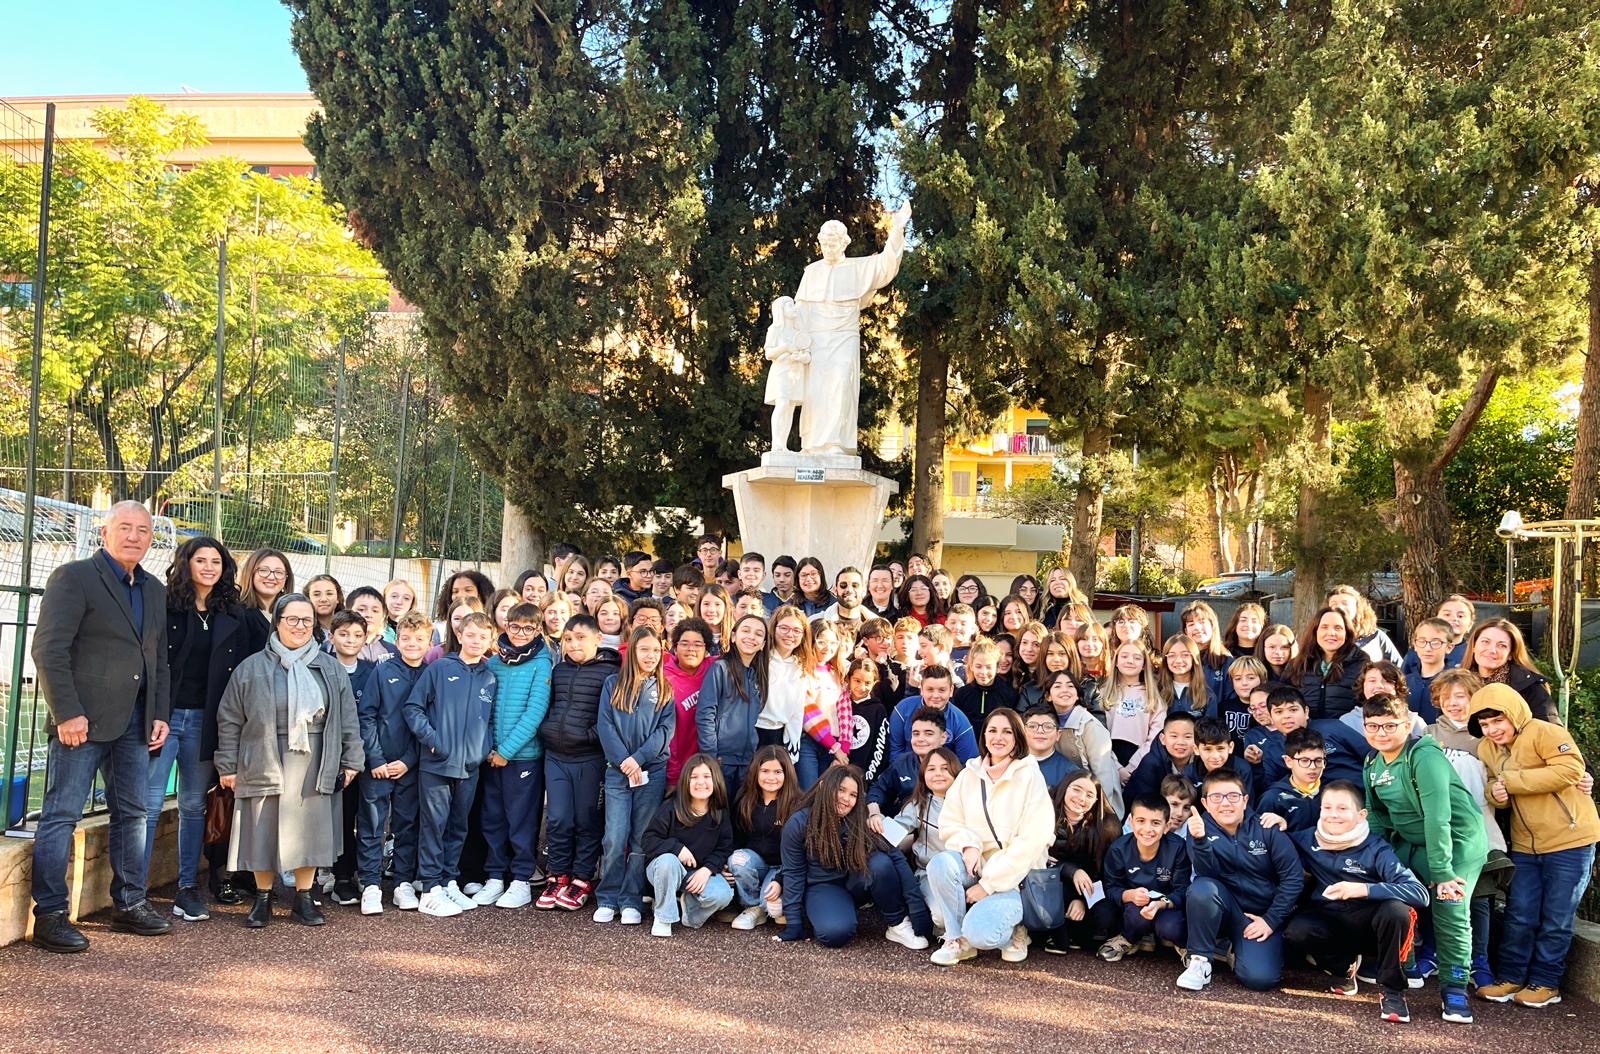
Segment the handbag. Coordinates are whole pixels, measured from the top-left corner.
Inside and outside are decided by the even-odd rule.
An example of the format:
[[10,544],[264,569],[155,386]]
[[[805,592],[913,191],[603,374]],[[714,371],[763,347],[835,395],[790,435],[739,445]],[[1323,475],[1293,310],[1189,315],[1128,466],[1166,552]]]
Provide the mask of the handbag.
[[207,789],[205,805],[203,842],[208,845],[228,842],[231,832],[231,826],[234,804],[234,792],[217,784]]
[[[1023,909],[1023,925],[1029,930],[1040,931],[1057,929],[1065,923],[1065,896],[1060,870],[1052,867],[1030,869],[1018,887]],[[988,810],[986,784],[979,778],[980,797],[985,819],[997,844],[1004,850],[1004,843],[999,837]]]

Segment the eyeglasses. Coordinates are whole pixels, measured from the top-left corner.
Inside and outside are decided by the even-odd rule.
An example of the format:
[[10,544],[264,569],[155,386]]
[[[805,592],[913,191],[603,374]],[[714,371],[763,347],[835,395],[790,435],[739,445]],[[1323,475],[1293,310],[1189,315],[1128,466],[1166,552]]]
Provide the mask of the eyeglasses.
[[1363,728],[1370,733],[1376,733],[1386,735],[1392,735],[1406,725],[1400,722],[1365,722]]
[[1243,800],[1244,796],[1241,792],[1234,791],[1232,792],[1214,793],[1206,795],[1206,800],[1218,804],[1236,804]]
[[532,634],[537,632],[537,627],[533,625],[525,623],[508,623],[507,628],[508,634],[521,635]]
[[315,620],[313,616],[285,616],[280,619],[280,623],[297,628],[306,628],[311,626]]
[[287,577],[287,572],[283,570],[279,570],[262,567],[256,569],[255,574],[258,577],[273,579],[283,579]]
[[688,651],[703,651],[707,648],[703,642],[684,639],[678,643],[677,648]]
[[1046,733],[1055,731],[1057,727],[1054,723],[1030,722],[1025,727],[1027,732]]
[[1443,639],[1431,638],[1415,638],[1413,643],[1417,648],[1436,649],[1446,647],[1449,643]]
[[1290,760],[1298,766],[1312,769],[1325,767],[1327,759],[1323,756],[1315,756],[1313,757],[1292,757]]

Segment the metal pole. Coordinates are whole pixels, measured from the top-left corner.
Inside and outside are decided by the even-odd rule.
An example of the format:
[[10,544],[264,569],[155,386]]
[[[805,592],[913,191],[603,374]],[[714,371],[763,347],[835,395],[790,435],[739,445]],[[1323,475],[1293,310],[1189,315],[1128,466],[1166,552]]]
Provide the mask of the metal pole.
[[460,442],[459,436],[457,436],[453,450],[447,489],[446,505],[441,533],[439,555],[437,580],[442,582],[444,577],[445,550],[450,524],[452,509]]
[[23,520],[14,649],[5,734],[4,772],[0,784],[0,822],[8,828],[16,762],[15,754],[20,721],[22,675],[26,654],[28,617],[31,595],[31,571],[37,474],[37,447],[40,405],[42,349],[48,244],[50,194],[53,168],[53,140],[56,104],[46,103],[39,213],[39,229],[33,286],[33,315],[28,432],[26,447]]
[[395,576],[396,559],[402,512],[401,496],[403,487],[407,424],[410,386],[410,372],[408,366],[403,374],[401,389],[400,425],[396,467],[393,508],[389,543],[390,553],[388,573],[388,580],[392,581]]
[[1514,597],[1514,547],[1515,541],[1513,537],[1507,537],[1505,541],[1506,548],[1505,569],[1505,602],[1509,609],[1513,603]]
[[342,336],[338,344],[336,366],[336,397],[331,459],[331,475],[328,498],[328,540],[325,550],[324,573],[331,573],[331,559],[337,515],[339,486],[339,467],[342,418],[344,406],[345,378],[345,340]]
[[217,290],[217,312],[215,332],[215,361],[212,482],[213,486],[213,530],[215,539],[222,540],[222,483],[223,461],[222,450],[224,441],[223,400],[225,352],[225,322],[227,247],[227,239],[225,230],[218,243]]

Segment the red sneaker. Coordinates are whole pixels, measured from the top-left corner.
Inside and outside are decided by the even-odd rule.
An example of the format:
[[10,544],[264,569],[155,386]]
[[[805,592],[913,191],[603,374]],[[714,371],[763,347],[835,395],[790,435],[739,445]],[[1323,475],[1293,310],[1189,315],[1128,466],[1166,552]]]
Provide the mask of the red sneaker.
[[569,880],[568,876],[562,875],[552,875],[547,881],[535,904],[536,908],[540,910],[552,910],[561,904],[561,900]]
[[584,907],[592,891],[592,882],[580,879],[569,879],[556,895],[555,900],[556,906],[569,911],[577,911]]

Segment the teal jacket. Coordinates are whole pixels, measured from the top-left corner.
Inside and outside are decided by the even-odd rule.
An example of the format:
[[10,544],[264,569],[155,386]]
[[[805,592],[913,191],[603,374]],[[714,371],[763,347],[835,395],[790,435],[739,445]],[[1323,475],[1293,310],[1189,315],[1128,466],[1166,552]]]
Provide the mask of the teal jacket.
[[508,664],[498,654],[489,660],[489,668],[494,674],[498,685],[493,720],[494,751],[509,761],[537,760],[542,756],[543,750],[538,731],[550,704],[552,669],[551,655],[547,648],[540,647],[532,654],[521,657],[520,661]]

